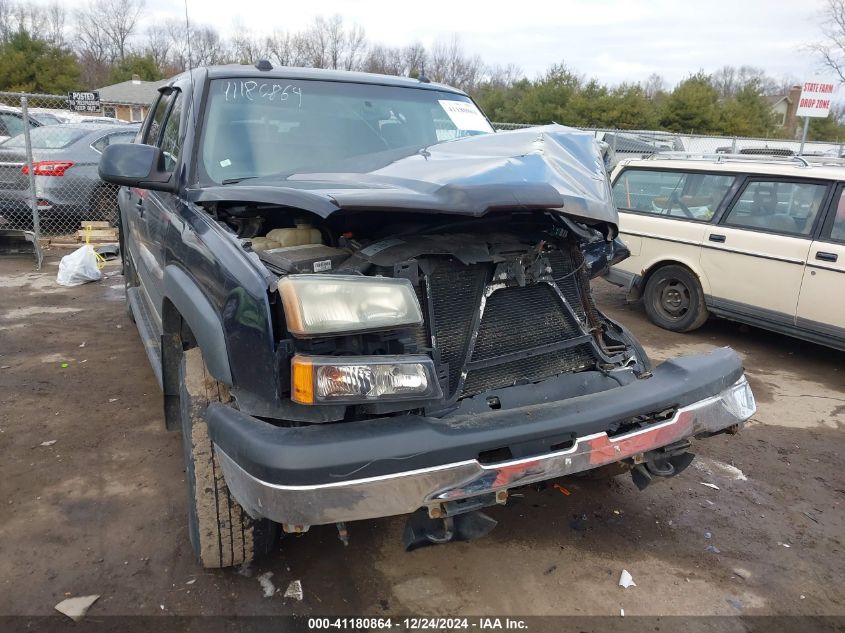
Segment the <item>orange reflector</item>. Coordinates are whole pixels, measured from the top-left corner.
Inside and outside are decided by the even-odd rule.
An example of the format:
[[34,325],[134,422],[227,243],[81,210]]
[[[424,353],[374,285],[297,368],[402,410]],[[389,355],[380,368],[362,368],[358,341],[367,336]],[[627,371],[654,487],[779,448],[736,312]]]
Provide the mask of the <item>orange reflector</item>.
[[295,356],[292,360],[292,400],[301,404],[314,404],[314,385],[313,366],[309,358],[299,356]]

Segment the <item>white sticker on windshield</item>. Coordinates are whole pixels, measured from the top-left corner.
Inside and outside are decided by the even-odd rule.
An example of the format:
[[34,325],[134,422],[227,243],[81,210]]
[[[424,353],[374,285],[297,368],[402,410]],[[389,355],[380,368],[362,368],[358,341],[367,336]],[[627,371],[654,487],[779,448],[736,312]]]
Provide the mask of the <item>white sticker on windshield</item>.
[[493,129],[483,115],[473,103],[469,102],[454,100],[439,100],[439,103],[455,125],[459,130],[468,131],[479,131],[492,133]]

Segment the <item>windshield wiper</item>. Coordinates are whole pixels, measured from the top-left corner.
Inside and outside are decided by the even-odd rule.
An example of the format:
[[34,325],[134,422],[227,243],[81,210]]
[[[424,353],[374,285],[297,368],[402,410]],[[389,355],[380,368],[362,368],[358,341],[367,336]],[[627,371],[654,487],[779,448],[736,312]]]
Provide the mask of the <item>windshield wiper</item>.
[[243,176],[245,177],[231,178],[225,179],[220,183],[223,185],[236,184],[245,180],[258,178],[258,176]]

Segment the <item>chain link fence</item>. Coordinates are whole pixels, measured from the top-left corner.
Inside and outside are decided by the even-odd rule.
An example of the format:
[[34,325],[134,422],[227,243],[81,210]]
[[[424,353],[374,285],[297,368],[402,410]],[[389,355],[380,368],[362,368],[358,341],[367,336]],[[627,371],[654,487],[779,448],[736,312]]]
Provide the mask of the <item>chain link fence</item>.
[[38,238],[60,243],[73,243],[83,240],[86,227],[91,241],[116,241],[115,227],[118,223],[117,188],[99,180],[97,169],[100,156],[106,145],[132,141],[140,126],[96,113],[80,113],[69,111],[66,96],[0,92],[0,229],[15,229],[33,231]]
[[[835,158],[845,157],[845,143],[837,141],[833,142],[815,142],[807,141],[801,153],[801,144],[799,140],[699,135],[641,130],[624,130],[601,128],[577,128],[594,134],[597,140],[607,143],[610,152],[612,165],[625,158],[642,158],[661,152],[683,152],[693,154],[737,154],[795,156],[800,153],[805,156],[817,156]],[[528,124],[493,122],[494,129],[502,131],[533,127]]]

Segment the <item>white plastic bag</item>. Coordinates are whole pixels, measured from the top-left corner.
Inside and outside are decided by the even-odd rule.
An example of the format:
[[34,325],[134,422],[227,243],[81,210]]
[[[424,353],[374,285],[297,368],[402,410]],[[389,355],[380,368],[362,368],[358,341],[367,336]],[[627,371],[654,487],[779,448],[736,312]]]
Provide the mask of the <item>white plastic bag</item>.
[[92,281],[97,281],[102,278],[102,274],[97,264],[97,258],[92,246],[90,244],[86,244],[70,254],[63,257],[60,262],[57,278],[57,284],[64,286],[74,286],[83,284]]

